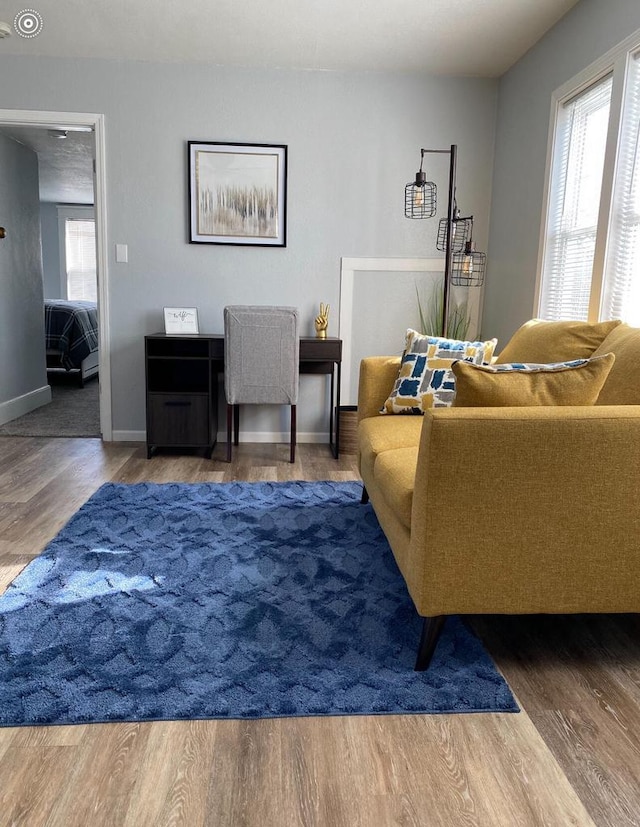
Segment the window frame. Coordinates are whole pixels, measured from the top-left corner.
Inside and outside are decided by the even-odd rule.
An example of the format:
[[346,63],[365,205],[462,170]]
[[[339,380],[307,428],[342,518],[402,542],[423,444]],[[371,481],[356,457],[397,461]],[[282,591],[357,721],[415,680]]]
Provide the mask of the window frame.
[[[95,224],[95,211],[94,206],[80,206],[58,205],[57,204],[60,271],[60,294],[63,299],[68,299],[67,278],[66,245],[66,220],[93,220]],[[97,245],[96,247],[96,269],[97,267]]]
[[541,317],[542,284],[547,244],[547,231],[551,207],[552,181],[556,166],[558,123],[564,105],[607,76],[612,75],[612,88],[600,200],[595,241],[595,247],[587,321],[596,323],[599,319],[604,291],[604,276],[608,250],[607,248],[613,213],[613,191],[615,182],[624,103],[629,65],[634,55],[640,51],[640,28],[623,41],[587,67],[552,93],[549,123],[542,213],[540,225],[538,253],[533,311],[534,317]]

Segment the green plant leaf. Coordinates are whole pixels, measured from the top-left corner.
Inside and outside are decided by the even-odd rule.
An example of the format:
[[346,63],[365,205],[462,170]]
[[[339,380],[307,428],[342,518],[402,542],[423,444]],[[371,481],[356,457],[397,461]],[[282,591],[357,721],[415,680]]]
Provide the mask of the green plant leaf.
[[[433,336],[442,336],[443,297],[443,282],[441,281],[431,287],[426,299],[422,300],[417,284],[415,285],[416,291],[418,310],[421,328],[420,332],[424,335]],[[468,303],[466,300],[458,304],[450,304],[448,316],[448,337],[466,341],[471,322],[469,315]]]

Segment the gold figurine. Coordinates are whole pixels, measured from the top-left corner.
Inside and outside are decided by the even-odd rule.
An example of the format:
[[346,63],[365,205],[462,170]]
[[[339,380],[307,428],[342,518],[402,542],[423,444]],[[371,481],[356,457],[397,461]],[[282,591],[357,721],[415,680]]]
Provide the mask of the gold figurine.
[[320,312],[318,316],[316,316],[315,321],[316,337],[322,339],[327,339],[327,332],[329,312],[329,305],[320,304]]

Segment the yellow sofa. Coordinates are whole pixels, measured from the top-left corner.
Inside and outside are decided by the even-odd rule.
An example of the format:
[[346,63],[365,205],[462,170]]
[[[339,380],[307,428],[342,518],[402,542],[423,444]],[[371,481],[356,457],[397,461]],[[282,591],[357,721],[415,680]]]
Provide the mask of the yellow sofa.
[[594,407],[559,407],[432,408],[422,416],[378,414],[397,377],[400,357],[368,357],[361,362],[358,403],[358,460],[363,483],[363,502],[370,500],[419,614],[425,618],[415,669],[427,668],[446,617],[453,614],[640,612],[640,329],[611,323],[605,336],[582,336],[589,326],[572,323],[542,323],[531,341],[518,331],[496,361],[555,361],[613,352],[617,358]]

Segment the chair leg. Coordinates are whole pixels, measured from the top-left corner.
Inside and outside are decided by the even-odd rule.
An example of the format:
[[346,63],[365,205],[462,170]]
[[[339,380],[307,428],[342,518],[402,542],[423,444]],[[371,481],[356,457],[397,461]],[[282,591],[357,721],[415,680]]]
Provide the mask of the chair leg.
[[232,416],[233,406],[227,403],[227,454],[226,461],[231,463],[232,455]]
[[415,665],[413,671],[423,671],[427,669],[430,663],[446,620],[448,615],[441,615],[432,617],[425,617]]
[[361,504],[367,504],[369,501],[369,496],[365,486],[363,485],[362,493],[361,498]]
[[295,454],[297,434],[297,405],[291,405],[291,421],[290,444],[290,462],[295,463]]
[[239,427],[240,407],[237,403],[233,406],[234,410],[234,445],[239,446]]

